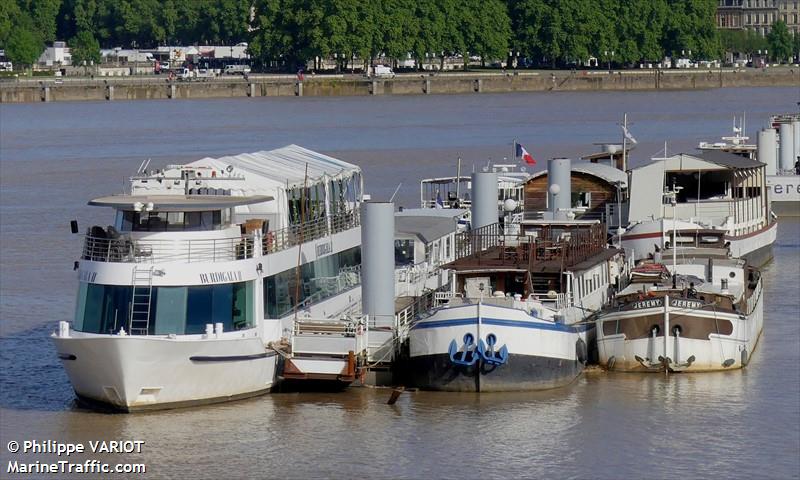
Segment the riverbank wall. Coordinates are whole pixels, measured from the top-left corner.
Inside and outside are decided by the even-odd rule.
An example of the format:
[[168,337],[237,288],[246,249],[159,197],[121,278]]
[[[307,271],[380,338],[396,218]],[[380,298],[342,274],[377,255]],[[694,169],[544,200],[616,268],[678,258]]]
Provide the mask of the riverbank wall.
[[353,75],[308,75],[301,79],[293,75],[251,75],[247,77],[221,77],[188,81],[170,81],[162,77],[109,77],[105,78],[21,79],[0,82],[0,103],[21,103],[67,101],[104,101],[154,99],[190,99],[287,96],[345,96],[488,93],[552,91],[623,91],[708,89],[729,87],[796,86],[800,89],[800,68],[776,68],[767,70],[711,70],[691,71],[657,70],[608,72],[604,71],[476,73],[467,72],[436,75],[405,74],[383,79],[371,79]]

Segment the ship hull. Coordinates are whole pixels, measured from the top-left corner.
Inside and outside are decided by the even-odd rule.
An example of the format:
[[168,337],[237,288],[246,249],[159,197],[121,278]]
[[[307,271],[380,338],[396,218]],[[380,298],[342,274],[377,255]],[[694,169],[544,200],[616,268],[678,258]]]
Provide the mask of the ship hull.
[[[679,371],[694,372],[731,370],[745,367],[749,362],[763,330],[763,306],[760,284],[758,290],[754,292],[749,314],[716,311],[712,308],[697,309],[676,307],[673,302],[686,302],[680,299],[670,299],[669,319],[666,314],[662,298],[660,306],[633,311],[612,311],[601,314],[597,321],[597,342],[600,365],[614,371],[633,372],[648,372]],[[663,334],[665,325],[669,333],[666,342]],[[674,328],[680,327],[680,335],[675,335]],[[652,336],[653,328],[657,333]]]
[[268,392],[275,382],[276,354],[265,350],[262,340],[252,330],[227,334],[224,338],[195,338],[82,334],[77,331],[68,336],[53,335],[56,349],[78,398],[94,406],[99,405],[115,410],[130,412],[142,410],[164,409],[221,402],[254,396]]
[[[436,310],[430,317],[415,324],[409,335],[409,356],[407,368],[410,384],[421,389],[458,392],[488,392],[541,390],[562,387],[574,381],[582,372],[587,359],[586,344],[587,330],[533,317],[521,310],[484,304],[473,304]],[[479,341],[488,346],[490,335],[497,339],[492,351],[485,356],[479,354],[476,345]],[[504,348],[507,354],[504,358],[500,350]],[[467,336],[475,341],[468,343]]]

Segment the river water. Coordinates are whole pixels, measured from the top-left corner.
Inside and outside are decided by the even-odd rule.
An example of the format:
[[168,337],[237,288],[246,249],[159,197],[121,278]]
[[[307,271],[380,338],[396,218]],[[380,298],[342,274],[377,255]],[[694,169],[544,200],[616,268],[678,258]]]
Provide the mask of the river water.
[[118,192],[143,159],[152,158],[151,168],[206,157],[268,149],[294,143],[362,165],[372,198],[388,198],[400,183],[397,204],[417,207],[419,178],[452,174],[459,156],[467,169],[510,156],[513,138],[519,140],[545,167],[547,158],[592,153],[597,142],[621,141],[619,122],[624,111],[639,142],[630,162],[636,166],[667,147],[668,152],[691,151],[700,140],[714,140],[730,131],[733,115],[747,114],[747,130],[753,138],[770,113],[793,111],[800,98],[798,87],[675,92],[544,93],[352,98],[278,98],[1,105],[0,115],[0,478],[7,478],[8,461],[58,461],[62,456],[9,454],[6,443],[36,439],[86,443],[92,440],[144,440],[141,454],[83,454],[71,459],[145,463],[150,478],[276,478],[506,478],[510,477],[621,478],[713,477],[726,478],[798,478],[800,469],[800,220],[781,218],[774,261],[765,267],[765,330],[751,363],[745,371],[665,376],[590,372],[568,387],[547,392],[504,394],[403,393],[395,406],[387,406],[388,389],[353,388],[341,393],[285,393],[222,405],[131,415],[109,415],[79,409],[48,336],[60,320],[71,318],[76,287],[72,264],[81,248],[77,237],[69,234],[68,220],[78,219],[81,227],[111,221],[110,211],[85,206],[91,197]]

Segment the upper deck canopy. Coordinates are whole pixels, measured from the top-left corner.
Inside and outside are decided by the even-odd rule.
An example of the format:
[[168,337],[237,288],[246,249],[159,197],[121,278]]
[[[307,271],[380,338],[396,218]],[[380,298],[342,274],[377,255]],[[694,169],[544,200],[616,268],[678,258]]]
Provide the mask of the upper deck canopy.
[[270,201],[273,197],[264,195],[247,197],[206,195],[113,195],[96,198],[88,202],[88,205],[110,207],[122,210],[133,210],[139,204],[146,205],[152,202],[154,210],[162,211],[180,211],[184,212],[218,210],[239,206],[260,203]]
[[[305,184],[311,185],[325,178],[337,178],[348,177],[354,173],[361,172],[359,167],[344,161],[293,144],[275,150],[254,152],[216,158],[206,158],[189,163],[188,167],[211,167],[223,172],[229,165],[247,173],[247,182],[268,183],[272,182],[284,188],[301,187]],[[306,165],[308,169],[308,177],[306,180]]]

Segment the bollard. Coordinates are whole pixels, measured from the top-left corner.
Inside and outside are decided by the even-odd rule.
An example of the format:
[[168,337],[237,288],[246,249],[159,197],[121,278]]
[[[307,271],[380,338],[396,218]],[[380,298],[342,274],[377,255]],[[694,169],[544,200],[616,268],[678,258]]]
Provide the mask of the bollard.
[[42,89],[41,96],[41,100],[44,102],[50,102],[51,100],[50,91],[50,87],[45,85]]
[[247,96],[250,97],[254,97],[255,95],[255,85],[252,83],[248,83]]
[[297,81],[295,87],[295,95],[301,97],[303,96],[303,82],[299,81]]
[[111,101],[114,99],[114,86],[112,85],[107,85],[106,88],[106,100]]

